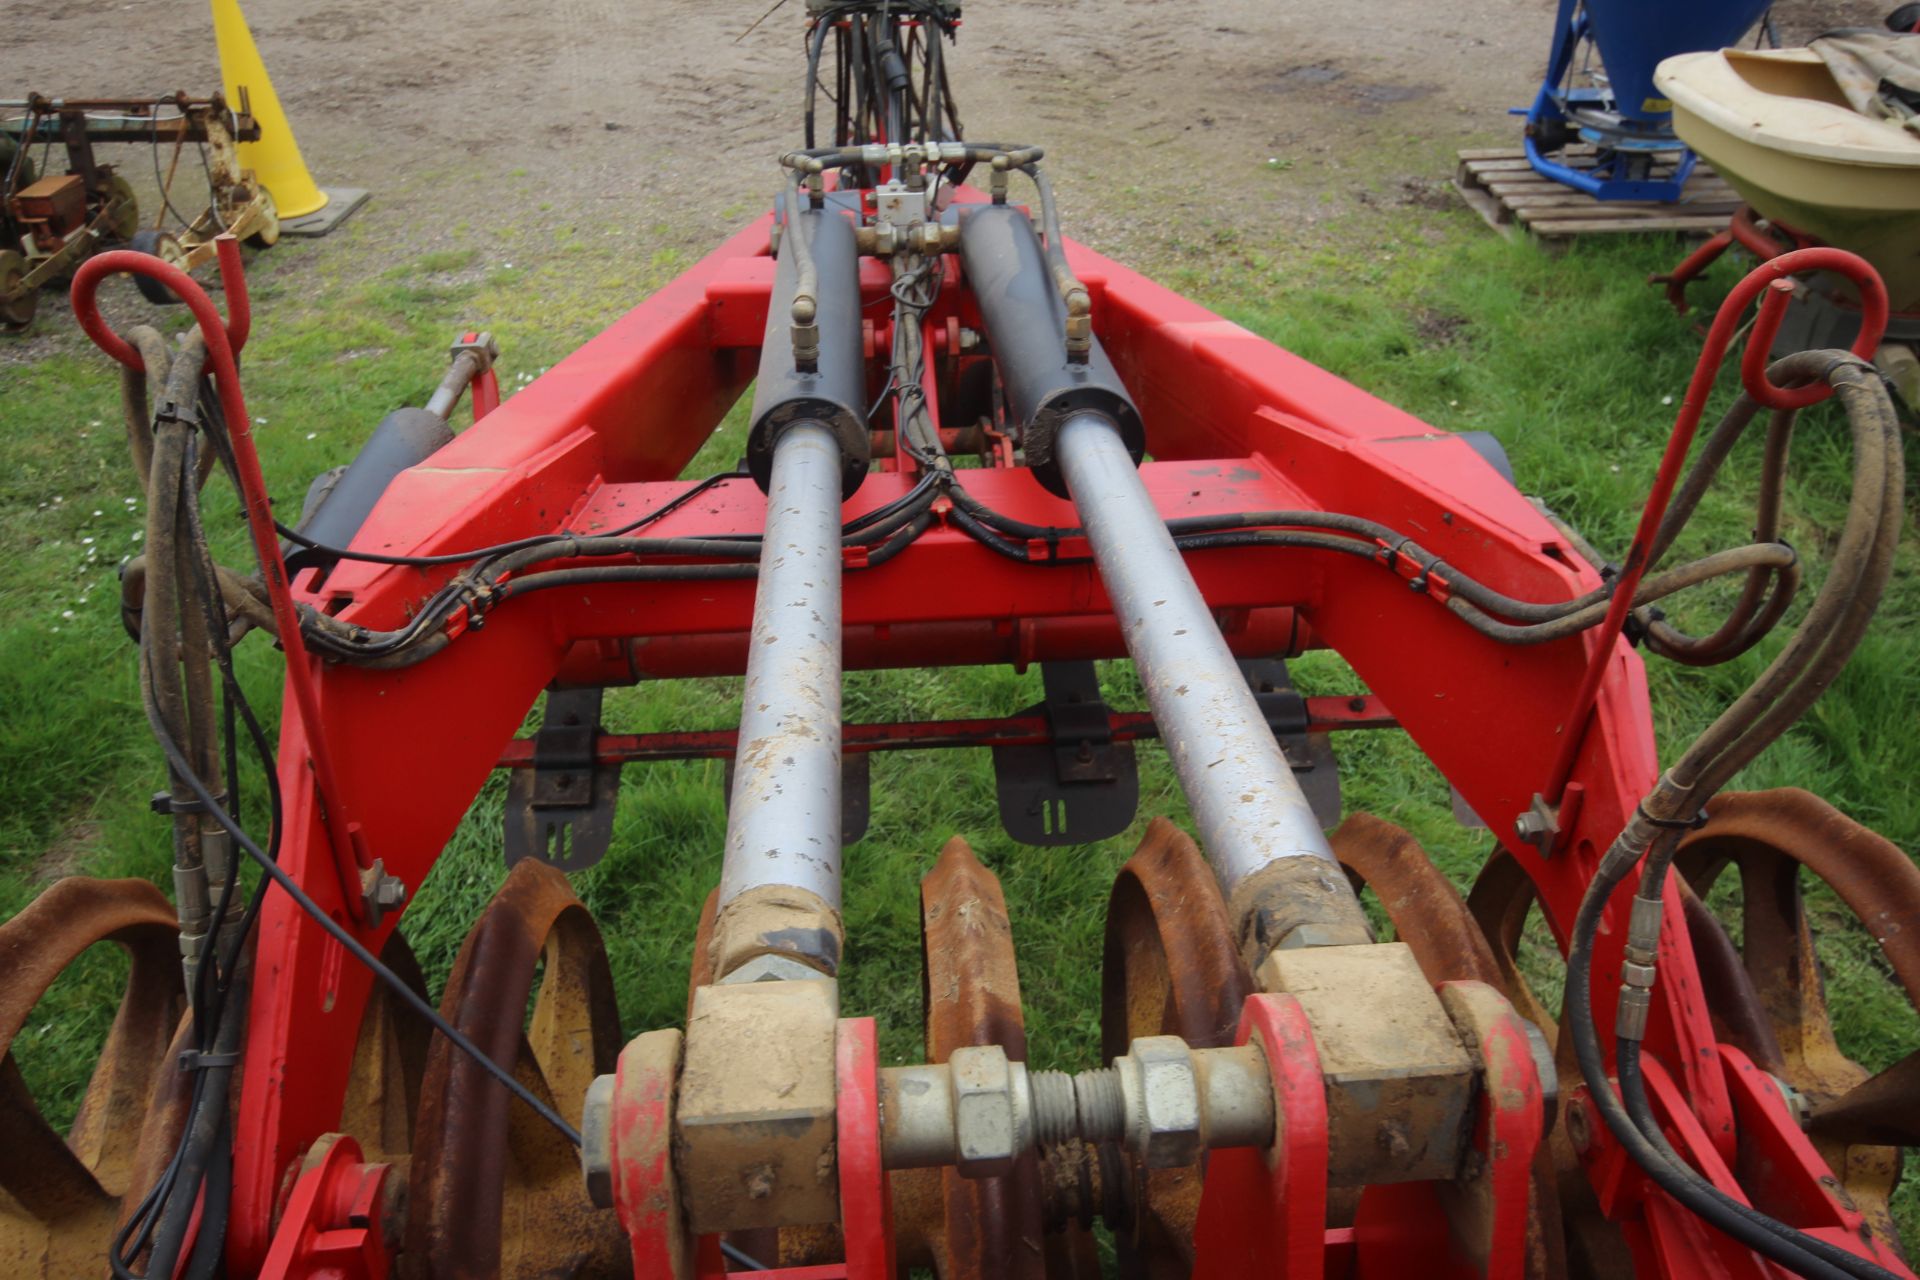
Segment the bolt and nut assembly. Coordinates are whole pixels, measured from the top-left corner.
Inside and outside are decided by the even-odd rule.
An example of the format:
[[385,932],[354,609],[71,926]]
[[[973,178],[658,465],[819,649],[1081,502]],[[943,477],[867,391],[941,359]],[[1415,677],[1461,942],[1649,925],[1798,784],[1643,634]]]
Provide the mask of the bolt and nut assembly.
[[967,1177],[985,1177],[1005,1172],[1018,1157],[1038,1147],[1054,1147],[1070,1140],[1122,1143],[1150,1168],[1176,1167],[1193,1163],[1207,1148],[1267,1144],[1274,1124],[1272,1087],[1258,1047],[1192,1049],[1176,1036],[1138,1039],[1111,1067],[1079,1073],[1029,1072],[1024,1064],[1010,1061],[998,1045],[957,1049],[946,1063],[881,1069],[880,1076],[882,1160],[889,1169],[952,1165]]

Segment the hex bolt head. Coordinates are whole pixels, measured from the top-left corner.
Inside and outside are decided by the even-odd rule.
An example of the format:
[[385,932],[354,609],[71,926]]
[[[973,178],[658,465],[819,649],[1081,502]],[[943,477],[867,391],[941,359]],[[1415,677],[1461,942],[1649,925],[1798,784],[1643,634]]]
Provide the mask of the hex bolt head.
[[616,1078],[612,1073],[596,1077],[587,1091],[581,1122],[581,1162],[588,1198],[597,1208],[608,1209],[614,1206],[612,1178],[612,1107]]
[[1001,1046],[989,1045],[954,1049],[948,1060],[952,1090],[956,1144],[956,1167],[963,1176],[975,1178],[1001,1175],[1011,1170],[1015,1158],[1031,1147],[1031,1118],[1025,1065],[1009,1062]]
[[404,881],[386,872],[383,859],[375,859],[372,865],[360,871],[362,897],[369,924],[378,926],[388,914],[398,911],[407,901],[408,891]]
[[1195,1163],[1204,1148],[1201,1087],[1191,1050],[1179,1036],[1157,1036],[1134,1039],[1126,1056],[1115,1060],[1126,1105],[1126,1144],[1147,1168],[1176,1168]]
[[1769,1078],[1779,1090],[1781,1100],[1796,1127],[1805,1130],[1809,1125],[1812,1114],[1812,1106],[1804,1094],[1781,1076],[1769,1074]]

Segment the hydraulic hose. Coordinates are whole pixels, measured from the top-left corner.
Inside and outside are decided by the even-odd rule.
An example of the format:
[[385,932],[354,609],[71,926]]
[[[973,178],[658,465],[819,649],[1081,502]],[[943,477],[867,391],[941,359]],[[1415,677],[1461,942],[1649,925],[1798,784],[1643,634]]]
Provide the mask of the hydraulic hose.
[[[1659,1132],[1639,1076],[1639,1053],[1654,980],[1664,887],[1681,830],[1691,825],[1712,795],[1799,718],[1831,683],[1859,643],[1892,572],[1904,491],[1897,418],[1884,386],[1871,366],[1846,352],[1807,352],[1778,361],[1766,372],[1771,383],[1797,385],[1823,382],[1833,389],[1850,425],[1854,441],[1853,497],[1829,573],[1800,627],[1760,677],[1670,767],[1604,856],[1576,915],[1568,952],[1568,1015],[1575,1056],[1594,1103],[1612,1134],[1649,1177],[1698,1215],[1764,1255],[1809,1277],[1890,1280],[1890,1271],[1760,1213],[1721,1192],[1676,1156]],[[1592,950],[1613,892],[1645,859],[1627,937],[1615,1051],[1621,1094],[1610,1083],[1592,1005]],[[1786,430],[1777,417],[1768,450],[1783,459]]]

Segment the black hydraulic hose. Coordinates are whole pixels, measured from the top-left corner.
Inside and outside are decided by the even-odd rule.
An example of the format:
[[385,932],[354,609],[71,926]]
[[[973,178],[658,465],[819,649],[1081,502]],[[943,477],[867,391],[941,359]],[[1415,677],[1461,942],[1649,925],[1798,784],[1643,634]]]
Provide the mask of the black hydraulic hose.
[[1729,1196],[1695,1172],[1669,1144],[1652,1109],[1645,1085],[1639,1041],[1623,1041],[1617,1052],[1617,1076],[1623,1103],[1630,1117],[1653,1146],[1677,1168],[1695,1177],[1718,1199],[1734,1211],[1749,1213],[1761,1226],[1783,1240],[1799,1236],[1793,1242],[1859,1280],[1896,1280],[1894,1273],[1865,1258],[1773,1219]]
[[[225,1226],[224,1208],[216,1215],[210,1210],[220,1203],[222,1170],[229,1161],[226,1103],[244,1022],[234,1011],[244,1008],[247,987],[240,974],[244,936],[257,914],[259,894],[255,892],[228,953],[220,955],[218,945],[230,918],[240,876],[229,862],[199,946],[195,984],[189,992],[195,1043],[211,1059],[193,1068],[200,1073],[179,1146],[159,1195],[143,1209],[151,1218],[152,1243],[147,1265],[148,1275],[172,1276],[197,1206],[202,1206],[199,1231],[188,1272],[206,1274],[221,1256]],[[227,623],[199,509],[193,434],[187,434],[176,466],[180,479],[176,517],[176,578],[181,595],[190,596],[197,607],[179,609],[182,634],[199,638],[190,646],[201,677],[188,685],[205,684],[209,657],[219,666],[226,689],[227,722],[231,726],[245,695],[239,694],[227,641]],[[167,677],[153,668],[158,633],[143,634],[141,687],[151,709]],[[271,752],[249,706],[244,713],[269,777],[274,773]],[[280,820],[276,806],[268,848],[277,848]],[[189,698],[210,707],[212,695],[210,686]],[[226,771],[230,795],[237,768],[230,762]],[[174,437],[171,423],[161,439]],[[230,738],[227,761],[235,759]]]
[[[131,1268],[131,1262],[148,1248],[156,1222],[153,1211],[177,1181],[178,1169],[184,1155],[184,1146],[176,1146],[168,1165],[115,1233],[108,1255],[109,1269],[117,1280],[143,1280]],[[189,1105],[189,1113],[200,1106],[204,1087],[204,1077],[196,1074]]]
[[199,1228],[182,1280],[215,1280],[222,1275],[225,1261],[225,1244],[232,1203],[232,1154],[230,1122],[223,1106],[219,1109],[222,1128],[212,1146],[212,1157],[205,1179]]
[[1612,869],[1604,859],[1577,912],[1567,963],[1568,1013],[1575,1055],[1592,1100],[1607,1125],[1633,1162],[1686,1209],[1747,1247],[1811,1280],[1859,1280],[1855,1273],[1823,1260],[1796,1242],[1781,1238],[1746,1214],[1741,1214],[1704,1192],[1699,1178],[1686,1176],[1671,1164],[1635,1125],[1608,1081],[1592,1011],[1592,941],[1610,898],[1632,863]]
[[[948,516],[956,526],[983,546],[1004,557],[1023,564],[1036,563],[1030,558],[1025,544],[1010,543],[975,518],[968,508],[956,502]],[[953,491],[956,495],[960,491],[956,485]]]
[[[847,25],[849,43],[847,61],[852,80],[853,102],[850,142],[857,147],[867,141],[870,79],[865,67],[867,57],[863,24],[856,20]],[[864,171],[857,184],[863,187],[868,185]]]
[[[1600,1058],[1591,1002],[1591,946],[1598,919],[1632,862],[1623,860],[1604,892],[1597,895],[1591,886],[1576,918],[1574,937],[1587,940],[1576,967],[1574,950],[1568,956],[1568,991],[1586,997],[1567,1001],[1573,1025],[1575,1053],[1593,1099],[1609,1127],[1638,1166],[1690,1210],[1758,1252],[1808,1277],[1848,1276],[1856,1280],[1896,1280],[1893,1274],[1875,1263],[1765,1215],[1720,1190],[1691,1167],[1667,1143],[1647,1099],[1640,1067],[1640,1041],[1624,1036],[1615,1042],[1619,1097],[1608,1087],[1593,1086],[1589,1068],[1596,1065],[1604,1086],[1604,1061]],[[1677,839],[1670,828],[1656,843],[1653,860],[1670,852]],[[1656,873],[1651,867],[1643,880],[1643,896]],[[1590,900],[1599,902],[1590,923],[1586,918]],[[1767,1242],[1753,1241],[1757,1231]],[[1657,887],[1650,897],[1658,902]]]
[[[167,371],[167,402],[177,407],[156,432],[129,431],[136,467],[146,474],[156,559],[146,585],[155,593],[152,610],[141,608],[140,684],[143,704],[177,794],[191,791],[196,801],[190,821],[196,829],[210,822],[259,865],[264,873],[237,922],[231,917],[241,878],[230,856],[199,947],[195,980],[190,986],[192,1042],[207,1059],[196,1062],[185,1130],[165,1169],[115,1234],[108,1262],[114,1276],[134,1280],[133,1261],[145,1252],[147,1276],[170,1276],[179,1272],[186,1232],[198,1208],[200,1229],[183,1274],[202,1279],[221,1268],[232,1185],[227,1096],[244,1026],[246,946],[270,884],[279,883],[318,923],[390,985],[405,986],[303,893],[277,865],[283,809],[272,745],[240,686],[231,658],[228,586],[237,580],[213,563],[198,503],[203,454],[195,448],[198,434],[177,410],[194,404],[202,345],[189,342],[169,368],[163,343],[153,366]],[[261,761],[271,822],[265,850],[245,833],[237,818],[236,735],[242,722]],[[570,1126],[404,989],[399,995],[574,1142],[579,1139]],[[152,398],[144,384],[124,396],[129,413],[145,414]],[[220,672],[224,733],[215,730],[211,670]],[[225,425],[208,416],[199,423],[220,453]]]
[[[410,666],[443,650],[451,640],[441,629],[462,604],[480,616],[507,599],[549,589],[652,581],[688,581],[742,579],[757,576],[758,538],[727,544],[732,562],[664,565],[644,564],[578,566],[535,572],[490,582],[465,574],[446,585],[399,631],[379,633],[323,616],[309,606],[301,606],[303,629],[311,645],[325,655],[380,670]],[[931,526],[934,485],[926,480],[882,510],[887,515],[844,537],[844,546],[871,546],[864,568],[873,568],[890,560]],[[488,571],[524,567],[517,563],[599,554],[627,554],[636,550],[623,539],[610,539],[601,547],[592,539],[578,539],[563,554],[548,556],[530,550],[483,565]],[[695,554],[712,550],[703,542],[690,551],[683,540],[648,540],[642,550],[652,554]]]
[[[171,417],[157,436],[144,420],[154,399],[143,379],[138,387],[123,386],[130,450],[146,486],[161,556],[155,583],[161,602],[151,617],[142,612],[138,634],[143,705],[153,712],[163,697],[177,703],[181,665],[217,666],[223,686],[221,751],[203,740],[195,753],[204,761],[216,761],[215,778],[224,773],[229,804],[238,805],[237,731],[243,722],[261,762],[272,818],[268,848],[277,851],[282,826],[274,751],[238,684],[232,663],[224,595],[229,577],[212,562],[199,506],[200,479],[206,474],[195,433]],[[201,1206],[201,1227],[187,1273],[204,1274],[217,1265],[223,1245],[229,1137],[225,1128],[227,1086],[201,1063],[190,1095],[185,1132],[166,1168],[130,1213],[112,1244],[108,1262],[115,1276],[131,1276],[131,1260],[152,1248],[148,1274],[170,1274],[196,1203]],[[189,994],[193,1043],[204,1054],[237,1049],[245,989],[238,980],[245,938],[257,916],[262,891],[256,888],[235,929],[226,929],[241,882],[229,866],[196,955],[197,973]],[[205,344],[189,340],[176,363],[169,348],[150,331],[136,337],[154,374],[165,375],[164,403],[189,407]],[[185,677],[194,718],[212,724],[212,689],[204,671]],[[203,417],[201,425],[219,446],[219,423]],[[216,944],[229,933],[232,939],[223,954]],[[193,636],[184,651],[178,641]]]
[[[1714,578],[1736,573],[1766,572],[1787,575],[1796,583],[1798,558],[1793,548],[1785,543],[1764,543],[1726,549],[1642,580],[1633,600],[1636,610]],[[1511,625],[1497,621],[1457,594],[1448,599],[1447,607],[1482,633],[1506,643],[1528,645],[1560,639],[1600,624],[1610,604],[1604,599],[1538,624]],[[1791,589],[1776,594],[1777,607],[1760,619],[1777,618],[1791,598]],[[1763,631],[1746,639],[1746,646],[1758,641]],[[1449,578],[1449,585],[1457,588],[1457,581]]]
[[818,90],[818,72],[826,37],[831,27],[830,23],[819,21],[810,35],[808,43],[807,82],[804,103],[804,137],[806,145],[810,148],[816,145],[816,106]]
[[495,601],[502,601],[543,590],[576,585],[601,585],[621,582],[730,580],[756,577],[757,569],[753,564],[697,564],[660,566],[640,565],[590,566],[542,571],[510,579],[496,588]]
[[[1596,624],[1605,614],[1610,586],[1597,588],[1567,601],[1551,603],[1524,602],[1491,590],[1383,524],[1356,516],[1314,511],[1253,511],[1167,520],[1167,528],[1183,551],[1242,546],[1287,546],[1334,551],[1379,561],[1388,555],[1405,557],[1429,575],[1443,570],[1450,609],[1481,632],[1507,643],[1540,643],[1570,635]],[[1636,596],[1636,608],[1723,574],[1758,571],[1788,573],[1798,558],[1785,543],[1759,543],[1719,552],[1644,580]],[[1062,539],[1085,536],[1080,527],[1038,525],[1012,518],[984,506],[957,484],[951,490],[955,523],[977,539],[988,528],[1020,540],[1015,544],[996,537],[985,545],[1011,558],[1026,559],[1023,544],[1037,540],[1054,546]],[[1791,595],[1790,588],[1761,621],[1775,620]],[[1529,620],[1538,625],[1514,625],[1497,620],[1492,614]]]
[[846,522],[843,526],[843,535],[852,535],[860,532],[901,510],[918,503],[930,503],[939,478],[930,472],[924,474],[911,490],[881,507]]
[[[172,1193],[163,1203],[147,1267],[149,1276],[172,1277],[209,1170],[216,1160],[214,1149],[225,1132],[228,1113],[226,1102],[240,1044],[241,1017],[221,1017],[218,1022],[218,1036],[210,1048],[211,1053],[230,1059],[223,1064],[199,1067],[205,1078],[205,1100],[191,1112],[181,1142],[182,1159]],[[244,984],[228,995],[244,1003]]]
[[852,86],[850,37],[847,29],[836,25],[834,29],[836,58],[835,131],[835,144],[845,146],[851,141],[852,133],[850,121]]

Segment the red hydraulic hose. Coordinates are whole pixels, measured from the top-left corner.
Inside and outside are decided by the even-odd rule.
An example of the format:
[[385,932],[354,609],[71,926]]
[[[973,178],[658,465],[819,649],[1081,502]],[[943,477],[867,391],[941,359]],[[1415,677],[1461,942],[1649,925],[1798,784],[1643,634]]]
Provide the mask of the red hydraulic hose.
[[1650,494],[1611,595],[1609,609],[1597,632],[1597,642],[1566,721],[1567,730],[1542,796],[1557,806],[1572,774],[1603,679],[1647,564],[1652,544],[1682,470],[1704,408],[1745,307],[1765,290],[1741,365],[1742,387],[1761,405],[1775,409],[1806,407],[1833,394],[1824,383],[1796,389],[1779,388],[1767,380],[1765,365],[1792,287],[1785,278],[1802,271],[1825,270],[1846,277],[1860,290],[1863,323],[1851,351],[1869,362],[1878,348],[1889,314],[1888,292],[1874,268],[1855,254],[1827,246],[1788,251],[1758,265],[1731,291],[1718,310],[1682,402]]

